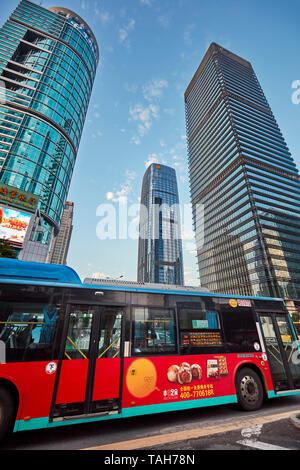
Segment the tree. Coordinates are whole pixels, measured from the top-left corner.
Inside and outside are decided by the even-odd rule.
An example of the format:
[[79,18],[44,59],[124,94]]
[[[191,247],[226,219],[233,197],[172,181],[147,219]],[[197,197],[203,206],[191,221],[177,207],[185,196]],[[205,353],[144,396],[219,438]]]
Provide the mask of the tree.
[[10,244],[3,240],[0,240],[0,258],[8,258],[17,259],[18,255],[17,252]]

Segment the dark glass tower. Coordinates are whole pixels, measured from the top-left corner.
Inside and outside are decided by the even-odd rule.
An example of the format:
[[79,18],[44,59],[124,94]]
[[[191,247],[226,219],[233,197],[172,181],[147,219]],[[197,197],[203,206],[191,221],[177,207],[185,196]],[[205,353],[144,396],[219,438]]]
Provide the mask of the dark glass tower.
[[65,204],[61,220],[61,223],[58,235],[53,239],[52,245],[50,250],[48,262],[52,264],[66,265],[67,261],[67,257],[70,244],[73,227],[73,221],[74,203],[67,201]]
[[143,179],[141,197],[141,209],[139,233],[138,266],[138,282],[147,283],[158,283],[178,285],[184,285],[183,266],[182,247],[178,190],[175,169],[163,165],[151,164],[146,171]]
[[[212,291],[223,293],[300,298],[300,179],[295,164],[252,67],[249,62],[212,42],[185,93],[186,117],[191,195],[196,236],[199,272],[201,284]],[[196,210],[197,204],[204,204],[204,241],[202,231],[197,224]]]
[[26,0],[22,0],[10,17],[0,30],[0,79],[2,84],[0,100],[0,186],[16,195],[21,192],[26,201],[30,197],[39,202],[35,211],[19,258],[34,261],[46,261],[52,237],[58,233],[64,206],[67,196],[94,81],[99,58],[97,42],[87,23],[75,13],[65,8],[55,7],[48,9]]

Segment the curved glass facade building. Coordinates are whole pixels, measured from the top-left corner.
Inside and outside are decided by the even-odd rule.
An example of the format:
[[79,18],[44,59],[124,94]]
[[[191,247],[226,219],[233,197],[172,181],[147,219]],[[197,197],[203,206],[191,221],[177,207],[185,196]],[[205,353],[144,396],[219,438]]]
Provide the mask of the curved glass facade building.
[[186,117],[191,195],[194,214],[198,203],[204,205],[204,244],[203,233],[197,233],[197,223],[195,219],[198,264],[201,284],[212,291],[221,293],[300,298],[300,179],[298,171],[267,100],[250,63],[244,59],[212,42],[185,93]]
[[141,195],[141,204],[139,234],[138,261],[138,272],[137,281],[143,283],[158,283],[178,285],[184,285],[181,228],[181,223],[179,205],[179,199],[176,174],[174,169],[165,165],[151,164],[147,169],[143,179]]
[[0,78],[1,82],[0,127],[0,184],[9,189],[13,188],[38,199],[38,208],[32,220],[20,257],[24,259],[31,259],[34,251],[32,243],[39,243],[39,255],[36,260],[42,261],[53,235],[58,233],[62,213],[66,200],[99,60],[97,41],[89,27],[76,13],[61,7],[55,7],[47,9],[26,0],[22,0],[16,9],[0,31]]

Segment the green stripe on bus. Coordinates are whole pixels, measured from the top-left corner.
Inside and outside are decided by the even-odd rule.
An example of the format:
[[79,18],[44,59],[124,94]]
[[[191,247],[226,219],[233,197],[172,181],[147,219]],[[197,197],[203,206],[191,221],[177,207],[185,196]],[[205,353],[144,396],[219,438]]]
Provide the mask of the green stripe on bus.
[[[169,412],[188,409],[192,409],[216,405],[224,405],[232,403],[237,403],[237,399],[236,395],[232,395],[228,396],[218,397],[198,400],[190,400],[177,402],[149,405],[137,407],[124,408],[120,414],[91,418],[61,421],[49,423],[49,418],[47,417],[28,420],[17,420],[14,427],[14,432],[21,431],[57,427],[61,426],[108,420],[114,419],[127,418],[136,416],[140,416],[165,412]],[[296,395],[300,394],[300,390],[298,391],[277,394],[272,390],[268,392],[268,399],[285,396]]]
[[123,418],[168,412],[218,405],[223,405],[233,403],[237,403],[237,399],[236,395],[210,398],[195,400],[190,400],[177,402],[156,404],[137,407],[123,408],[120,414],[111,415],[99,417],[73,420],[57,421],[49,423],[49,418],[37,418],[29,420],[19,420],[15,422],[14,432],[21,431],[57,427],[67,425],[77,424]]
[[286,396],[299,395],[300,393],[300,389],[296,391],[286,392],[277,393],[274,391],[269,391],[268,394],[268,398],[274,398]]

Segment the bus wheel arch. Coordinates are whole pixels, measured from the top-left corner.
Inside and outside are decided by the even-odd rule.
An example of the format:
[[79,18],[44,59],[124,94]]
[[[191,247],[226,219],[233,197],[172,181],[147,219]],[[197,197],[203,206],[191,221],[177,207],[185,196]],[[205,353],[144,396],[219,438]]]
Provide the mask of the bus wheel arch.
[[260,368],[253,364],[254,363],[242,363],[236,370],[234,376],[234,384],[237,396],[239,407],[246,411],[253,411],[260,408],[267,397],[267,387],[265,377]]
[[0,379],[0,440],[7,434],[13,431],[14,424],[16,419],[19,407],[20,402],[20,398],[18,390],[16,386],[10,381],[6,379]]

